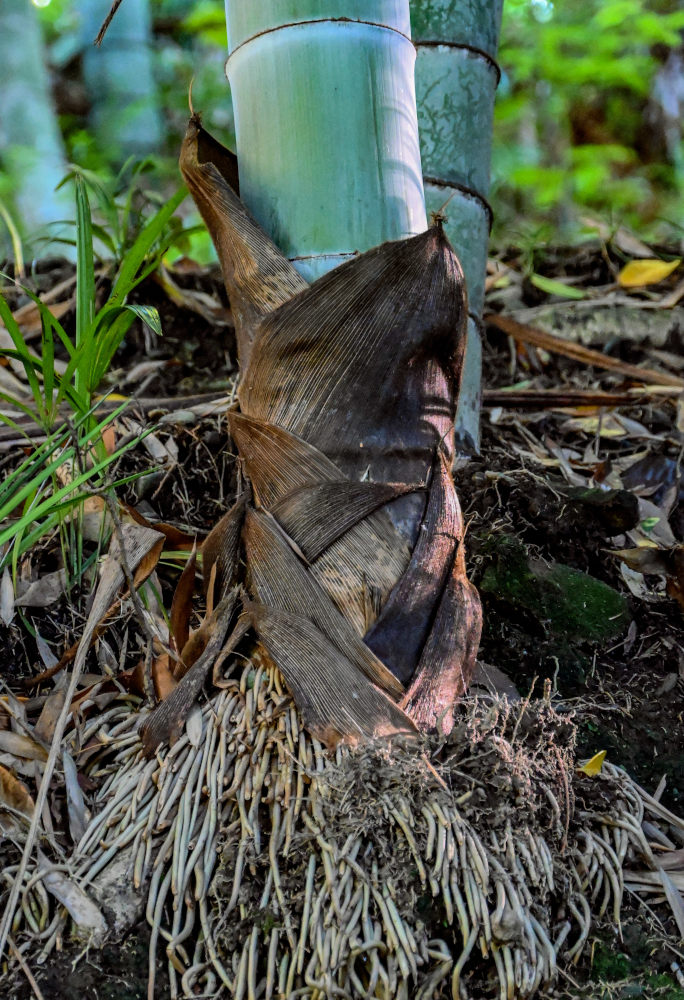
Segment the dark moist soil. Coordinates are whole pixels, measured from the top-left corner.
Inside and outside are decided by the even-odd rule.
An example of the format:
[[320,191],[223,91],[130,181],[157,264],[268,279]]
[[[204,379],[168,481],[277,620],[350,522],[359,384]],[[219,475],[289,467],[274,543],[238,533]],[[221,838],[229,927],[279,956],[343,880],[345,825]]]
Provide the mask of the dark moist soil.
[[[679,604],[664,595],[649,604],[630,595],[610,550],[628,545],[605,515],[569,499],[561,471],[535,460],[529,449],[530,436],[539,443],[548,436],[564,446],[558,413],[505,414],[497,423],[484,410],[481,455],[459,465],[455,478],[466,520],[469,574],[478,585],[513,557],[561,564],[586,573],[626,596],[627,615],[617,635],[603,640],[572,634],[494,590],[483,588],[484,627],[479,658],[502,669],[524,694],[541,691],[548,680],[568,709],[578,708],[580,758],[606,749],[610,761],[626,768],[651,793],[664,775],[668,781],[661,801],[680,814],[684,806],[684,712],[681,700],[684,653],[684,619]],[[167,424],[161,436],[171,434],[178,448],[178,463],[167,471],[157,470],[142,447],[125,456],[115,474],[146,473],[119,494],[152,520],[166,521],[202,536],[229,507],[236,491],[236,465],[223,414],[188,423]],[[111,381],[115,386],[142,361],[159,360],[164,363],[142,382],[119,390],[148,400],[224,391],[235,374],[236,354],[232,327],[217,327],[195,311],[173,304],[157,283],[148,279],[136,292],[136,301],[159,308],[165,337],[157,341],[136,322],[114,360]],[[668,968],[673,957],[644,911],[627,905],[621,942],[611,927],[596,931],[592,948],[571,981],[561,980],[548,997],[684,999]],[[135,1000],[146,997],[149,931],[143,921],[124,942],[81,955],[68,945],[41,968],[29,961],[45,1000],[79,997],[89,1000]],[[25,624],[35,626],[58,655],[81,634],[87,610],[77,591],[70,600],[16,619],[11,628],[0,627],[6,681],[11,684],[42,669],[36,643]],[[522,352],[517,361],[524,370],[511,377],[509,342],[492,330],[485,344],[487,386],[494,389],[528,375],[541,387],[585,388],[598,382],[597,373],[565,359]],[[581,275],[587,284],[603,284],[613,279],[602,249],[548,251],[534,266],[543,275]],[[225,311],[227,304],[218,270],[193,269],[173,277],[180,286],[208,294]],[[672,417],[658,404],[628,413],[656,434],[672,427]],[[600,441],[600,459],[608,468],[611,460],[644,447],[643,443]],[[59,549],[48,541],[31,554],[37,569],[44,573],[59,566]],[[36,286],[45,291],[69,274],[68,266],[58,265],[37,275]],[[160,566],[164,603],[168,609],[178,573]],[[21,1000],[33,995],[21,971],[15,971],[11,995]],[[158,960],[156,997],[167,997],[166,963]],[[644,360],[637,349],[619,344],[615,351],[629,361]],[[675,506],[670,524],[681,542],[683,517]],[[522,286],[527,305],[536,304],[542,292]],[[649,442],[650,450],[672,451],[664,436],[663,442]],[[144,419],[153,421],[166,411],[148,407]],[[126,666],[133,666],[140,653],[133,642]],[[600,375],[602,389],[616,385],[609,375]]]
[[[64,952],[52,952],[44,967],[37,966],[29,961],[32,973],[45,1000],[147,1000],[150,928],[144,920],[134,928],[123,942],[105,945],[102,949],[78,950],[68,946]],[[168,967],[163,952],[159,952],[156,961],[155,996],[164,999],[169,995]],[[27,980],[19,973],[14,982],[9,996],[14,1000],[35,1000],[35,994]]]
[[[668,779],[662,802],[679,813],[684,795],[684,706],[681,701],[681,666],[684,647],[684,618],[676,601],[666,598],[652,605],[628,596],[629,618],[634,624],[611,642],[589,641],[551,631],[533,614],[482,591],[484,625],[479,658],[500,667],[525,695],[534,688],[539,694],[547,677],[565,701],[582,698],[579,736],[579,755],[588,757],[605,749],[610,760],[624,767],[651,793],[663,775]],[[600,524],[593,524],[586,515],[579,524],[566,502],[540,480],[539,468],[524,468],[499,441],[495,441],[485,424],[481,455],[456,474],[456,482],[468,527],[467,546],[470,571],[476,585],[501,550],[502,540],[517,539],[529,554],[577,568],[623,592],[627,589],[620,577],[618,561],[606,552],[617,547]],[[675,688],[661,690],[678,677]]]

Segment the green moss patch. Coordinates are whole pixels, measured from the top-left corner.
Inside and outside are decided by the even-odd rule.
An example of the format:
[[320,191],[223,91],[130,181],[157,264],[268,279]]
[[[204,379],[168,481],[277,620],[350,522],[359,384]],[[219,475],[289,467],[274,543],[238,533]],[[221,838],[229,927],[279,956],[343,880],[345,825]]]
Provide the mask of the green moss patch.
[[576,569],[560,563],[547,563],[529,557],[523,545],[514,537],[506,536],[497,540],[494,561],[486,569],[479,585],[481,590],[506,603],[529,612],[551,633],[569,638],[599,640],[614,638],[624,630],[630,620],[626,599],[610,586]]

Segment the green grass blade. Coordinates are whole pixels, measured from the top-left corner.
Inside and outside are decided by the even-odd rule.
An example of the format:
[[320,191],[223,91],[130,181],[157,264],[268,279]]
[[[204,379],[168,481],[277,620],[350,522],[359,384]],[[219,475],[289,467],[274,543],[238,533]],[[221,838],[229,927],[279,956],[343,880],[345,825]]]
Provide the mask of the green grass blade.
[[40,383],[35,373],[35,362],[31,357],[22,333],[3,295],[0,293],[0,317],[10,336],[15,346],[18,358],[23,364],[39,417],[39,422],[43,426],[46,419],[45,404]]
[[[70,445],[54,459],[46,464],[46,460],[59,449],[63,449],[69,438],[80,430],[84,422],[92,416],[96,409],[94,406],[73,429],[67,426],[54,434],[5,479],[0,488],[0,521],[6,516],[30,495],[31,491],[36,489],[61,465],[73,459],[75,452],[74,446]],[[94,427],[78,441],[80,452],[86,451],[92,443],[101,438],[105,428],[116,420],[129,403],[125,401],[108,414]]]
[[86,186],[82,177],[76,174],[77,242],[76,325],[76,349],[86,344],[81,365],[76,366],[74,374],[74,382],[77,393],[87,393],[88,371],[89,365],[92,360],[91,347],[94,332],[93,328],[95,291],[95,284],[92,239],[92,219]]
[[[40,414],[38,411],[34,410],[17,398],[8,393],[0,391],[0,400],[6,402],[20,410],[33,420],[38,426],[42,426]],[[21,432],[21,428],[13,422],[10,418],[0,415],[0,420],[11,423],[14,426]]]
[[103,378],[110,366],[112,358],[134,320],[134,315],[127,309],[120,307],[113,309],[106,308],[102,315],[102,326],[98,330],[92,366],[93,392]]
[[123,305],[128,292],[135,286],[138,273],[147,256],[161,236],[174,213],[187,194],[186,188],[182,187],[153,217],[145,226],[140,233],[122,263],[113,287],[109,302],[110,306]]
[[0,532],[0,547],[10,541],[20,531],[25,531],[27,527],[44,515],[52,513],[61,502],[74,495],[84,484],[100,475],[106,468],[124,454],[135,442],[130,442],[110,455],[98,462],[91,468],[79,474],[70,483],[66,484],[49,497],[37,503],[11,525]]
[[57,402],[54,397],[55,391],[54,346],[53,330],[52,323],[43,318],[41,324],[41,368],[43,379],[43,391],[47,416],[50,426],[55,422]]
[[10,213],[6,207],[2,200],[0,200],[0,216],[3,220],[9,232],[14,256],[14,263],[16,276],[23,278],[25,273],[22,242],[19,232]]

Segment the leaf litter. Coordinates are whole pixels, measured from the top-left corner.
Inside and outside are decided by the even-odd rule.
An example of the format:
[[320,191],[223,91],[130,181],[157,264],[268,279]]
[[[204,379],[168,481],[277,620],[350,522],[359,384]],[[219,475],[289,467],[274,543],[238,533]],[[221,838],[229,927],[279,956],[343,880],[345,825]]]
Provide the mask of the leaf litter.
[[[126,856],[138,886],[152,874],[149,915],[155,937],[164,929],[165,901],[177,901],[168,933],[169,976],[180,992],[225,987],[248,996],[260,983],[276,991],[304,974],[325,990],[325,957],[341,953],[334,931],[344,926],[364,948],[347,968],[349,990],[368,989],[371,980],[396,990],[402,976],[421,984],[425,995],[455,980],[497,994],[509,976],[548,979],[553,956],[539,930],[547,925],[534,908],[529,914],[531,930],[520,931],[518,906],[527,919],[521,870],[547,888],[536,905],[555,907],[559,886],[572,886],[564,920],[557,915],[555,949],[579,960],[590,932],[582,899],[615,918],[623,877],[615,861],[630,857],[624,884],[672,904],[658,918],[677,922],[677,896],[683,890],[676,845],[684,843],[681,824],[655,797],[636,800],[614,765],[623,765],[652,788],[663,770],[670,772],[665,797],[676,813],[682,804],[681,722],[674,699],[655,695],[666,676],[681,688],[681,617],[668,587],[675,578],[673,544],[682,545],[676,366],[659,374],[669,394],[634,393],[643,354],[619,344],[619,361],[604,374],[537,341],[535,357],[492,330],[486,349],[491,391],[524,381],[528,390],[550,394],[542,407],[485,412],[482,456],[456,469],[468,532],[470,577],[478,584],[496,559],[497,540],[516,537],[532,560],[567,566],[626,596],[632,625],[607,642],[551,629],[549,615],[508,603],[505,591],[486,591],[482,659],[505,669],[526,693],[535,675],[548,680],[553,698],[527,701],[517,709],[490,695],[466,703],[449,741],[424,748],[430,768],[465,774],[446,799],[420,758],[398,747],[389,765],[384,747],[332,755],[304,732],[279,673],[256,653],[233,668],[227,656],[219,692],[193,709],[177,744],[146,762],[139,754],[133,716],[149,713],[155,695],[154,666],[165,655],[150,643],[155,621],[125,596],[102,626],[116,657],[107,677],[90,652],[79,687],[86,695],[68,716],[64,741],[52,722],[31,736],[52,694],[38,686],[27,698],[17,680],[35,674],[41,659],[15,619],[6,629],[22,664],[8,680],[14,691],[8,733],[39,756],[14,759],[35,768],[54,739],[75,766],[81,801],[63,756],[51,788],[50,816],[37,865],[63,858],[74,830],[86,824],[67,882],[81,885],[96,904],[98,878],[105,898],[106,857]],[[182,444],[163,489],[125,497],[152,525],[162,520],[201,540],[237,493],[237,472],[229,444],[219,466],[222,500],[207,502],[207,485],[216,474],[216,439],[224,440],[225,423],[221,415],[169,425]],[[602,404],[554,405],[554,392],[633,393],[613,415],[638,421],[649,437],[601,434]],[[636,526],[611,522],[569,494],[569,485],[613,496],[621,490],[651,503]],[[40,893],[48,875],[23,890],[25,905],[53,948],[67,933],[64,911],[53,911]],[[579,857],[562,858],[577,822],[606,814],[623,795],[626,827],[603,827]],[[210,930],[209,961],[193,962],[193,938],[184,937],[187,895],[194,896],[201,925]],[[190,570],[173,619],[181,650],[199,627],[200,597],[188,608]],[[60,599],[35,611],[40,630],[62,654],[71,642],[59,626]],[[515,866],[509,870],[508,828],[522,793],[541,803],[529,823],[532,841],[513,824]],[[576,757],[590,758],[608,747],[604,789],[573,776]],[[619,568],[626,550],[645,553],[631,559],[655,601],[628,596]],[[34,769],[14,792],[20,815],[31,815],[41,778]],[[422,935],[449,920],[451,906],[464,962],[453,964],[451,941]],[[164,604],[168,609],[184,558],[159,570]],[[461,851],[459,836],[467,846],[454,885],[441,883],[450,853]],[[35,555],[28,575],[59,571],[48,548]],[[32,964],[30,918],[11,937]],[[493,837],[482,845],[470,825],[485,810]],[[552,887],[540,835],[553,841]],[[555,743],[560,757],[539,758],[539,747]],[[211,798],[218,774],[227,791],[221,801]],[[372,946],[379,925],[389,957]],[[154,471],[141,451],[126,460]],[[511,789],[496,783],[498,758]],[[94,618],[116,603],[98,598]],[[135,800],[128,799],[121,781],[135,783]],[[10,846],[10,877],[17,863],[17,846]],[[353,879],[356,864],[367,873],[359,883]],[[255,905],[262,912],[258,924],[248,918]],[[205,895],[217,860],[219,875]],[[470,868],[474,882],[458,882]]]

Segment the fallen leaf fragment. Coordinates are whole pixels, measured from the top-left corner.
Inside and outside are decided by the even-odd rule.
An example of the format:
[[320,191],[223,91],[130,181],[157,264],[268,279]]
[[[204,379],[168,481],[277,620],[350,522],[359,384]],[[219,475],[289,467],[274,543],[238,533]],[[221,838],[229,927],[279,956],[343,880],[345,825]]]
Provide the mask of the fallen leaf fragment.
[[668,902],[678,927],[680,939],[684,940],[684,900],[680,891],[672,878],[660,865],[657,870],[661,882]]
[[586,297],[586,292],[581,289],[566,284],[560,281],[551,279],[535,273],[531,276],[530,281],[532,285],[549,295],[554,295],[570,299],[579,300]]
[[593,777],[601,773],[602,768],[607,752],[603,750],[597,753],[591,758],[579,767],[578,770],[588,776]]
[[20,832],[23,825],[29,823],[34,807],[34,803],[26,785],[22,782],[7,768],[0,764],[0,834],[16,836]]
[[15,603],[13,582],[8,568],[4,569],[0,583],[0,617],[5,625],[9,626],[14,618],[15,610],[14,611]]
[[192,599],[194,591],[197,557],[196,548],[193,548],[179,579],[173,596],[170,617],[170,634],[174,649],[179,652],[183,649],[189,638],[189,625],[192,612]]
[[72,756],[68,751],[64,750],[62,755],[65,781],[69,830],[73,843],[78,844],[85,833],[87,822],[86,808],[83,794],[78,781],[78,772]]
[[43,762],[47,760],[48,754],[44,747],[26,735],[10,731],[0,731],[0,752],[11,754],[16,757]]
[[31,583],[24,593],[15,599],[15,605],[19,607],[49,607],[59,599],[65,591],[66,575],[64,569],[48,573]]
[[100,910],[75,880],[52,866],[47,857],[38,849],[37,855],[40,866],[47,870],[41,879],[46,889],[66,908],[75,924],[77,936],[85,943],[89,943],[97,947],[102,943],[107,932],[107,924]]
[[681,257],[669,262],[656,259],[639,259],[631,261],[623,267],[618,276],[618,283],[625,288],[635,288],[659,283],[677,269],[681,263]]

